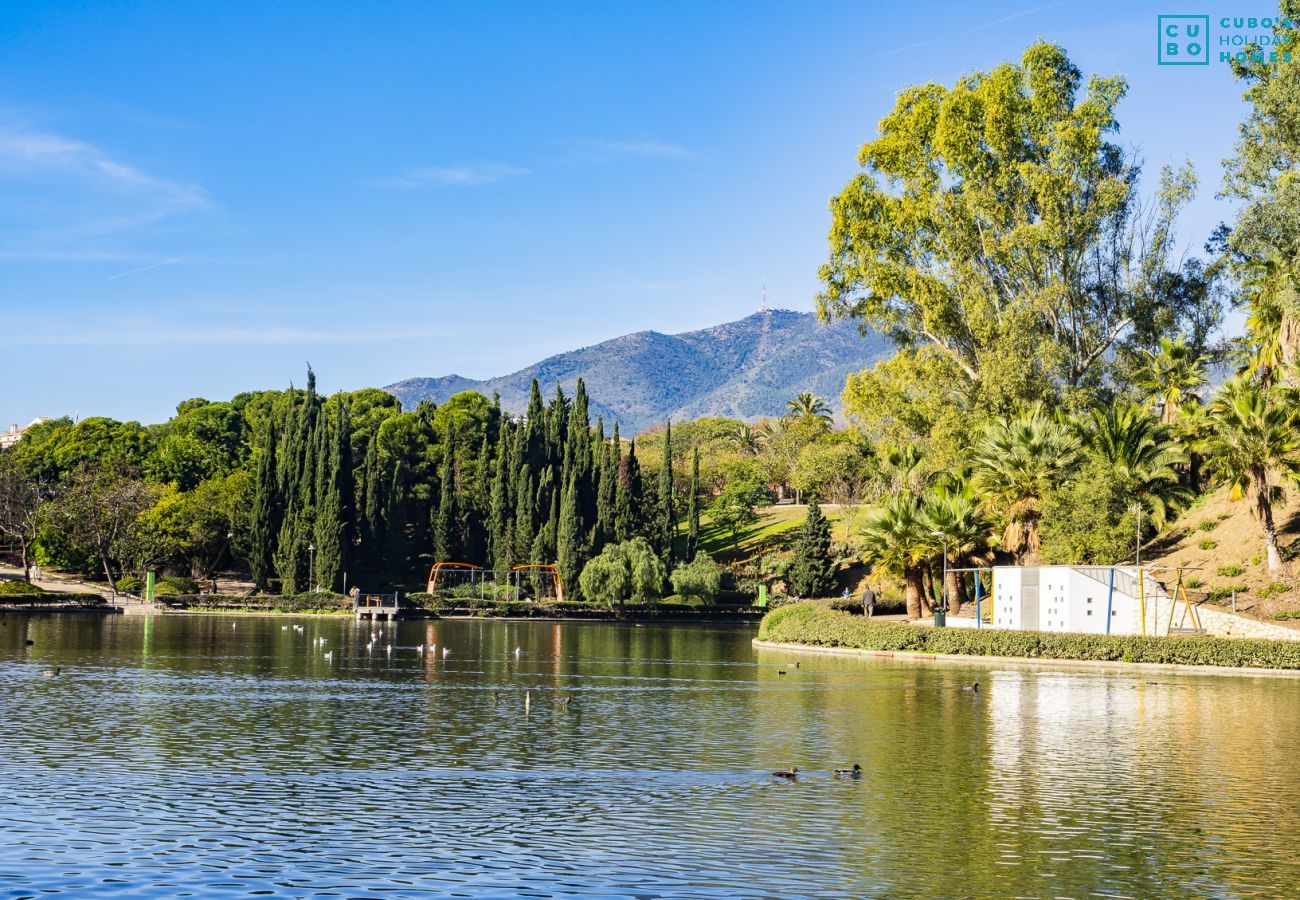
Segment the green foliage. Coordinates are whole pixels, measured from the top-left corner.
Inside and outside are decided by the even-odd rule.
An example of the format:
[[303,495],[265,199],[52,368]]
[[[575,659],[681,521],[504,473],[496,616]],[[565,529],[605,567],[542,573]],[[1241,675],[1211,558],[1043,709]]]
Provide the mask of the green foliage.
[[1233,564],[1218,567],[1216,574],[1223,577],[1232,577],[1242,575],[1244,571],[1243,567]]
[[[951,87],[930,83],[905,89],[857,159],[863,169],[832,202],[829,262],[819,271],[824,287],[817,301],[822,315],[854,317],[891,335],[911,370],[907,385],[955,397],[948,405],[960,411],[1002,411],[1055,393],[1058,384],[1070,391],[1097,391],[1132,349],[1185,326],[1200,335],[1217,320],[1217,303],[1200,288],[1201,273],[1195,265],[1176,271],[1174,222],[1193,194],[1195,179],[1190,170],[1163,173],[1158,202],[1148,211],[1138,199],[1138,166],[1106,137],[1118,128],[1114,113],[1128,87],[1122,78],[1093,77],[1086,82],[1061,48],[1041,41],[1028,48],[1020,61],[963,77]],[[884,395],[876,422],[908,416],[907,398]]]
[[42,596],[48,593],[45,589],[24,580],[2,580],[0,584],[0,596]]
[[1262,599],[1265,599],[1289,592],[1291,588],[1288,584],[1281,582],[1274,581],[1269,583],[1262,589],[1256,595]]
[[877,622],[810,604],[796,604],[775,609],[763,618],[758,633],[759,640],[872,650],[1005,657],[1292,669],[1300,669],[1300,642],[1217,638],[1204,636],[1158,637],[1078,634],[990,629],[927,628],[903,624]]
[[1203,539],[1198,542],[1199,549],[1208,551],[1215,549],[1218,545],[1217,541],[1210,539]]
[[823,597],[830,594],[834,586],[834,563],[830,551],[830,528],[815,497],[809,499],[807,514],[793,549],[793,558],[786,574],[788,589],[792,594],[802,597]]
[[712,521],[730,532],[734,544],[741,528],[751,524],[757,520],[756,508],[761,504],[771,501],[771,493],[757,467],[751,462],[738,462],[728,467],[725,487],[714,498],[709,508]]
[[1196,576],[1192,576],[1185,579],[1184,584],[1187,589],[1191,590],[1199,588],[1204,584],[1203,580]]
[[1043,497],[1041,506],[1042,560],[1049,564],[1113,564],[1133,555],[1136,524],[1132,496],[1121,479],[1105,460],[1093,457],[1066,480],[1048,488]]
[[1213,520],[1203,520],[1197,524],[1196,528],[1201,531],[1208,532],[1215,530],[1218,523]]
[[673,590],[676,595],[706,603],[714,602],[721,588],[722,570],[708,554],[701,552],[689,563],[684,563],[674,568],[670,578]]
[[583,595],[590,600],[607,603],[611,609],[616,604],[621,607],[628,599],[651,600],[662,595],[665,576],[663,564],[645,539],[638,537],[626,542],[608,545],[583,568],[579,581]]

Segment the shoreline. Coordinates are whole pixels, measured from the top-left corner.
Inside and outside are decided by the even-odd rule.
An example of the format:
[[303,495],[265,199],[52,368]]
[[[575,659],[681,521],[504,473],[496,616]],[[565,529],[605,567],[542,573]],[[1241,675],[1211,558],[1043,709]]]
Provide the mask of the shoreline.
[[1271,668],[1112,661],[1108,660],[1086,660],[934,653],[867,649],[768,641],[755,638],[751,644],[757,649],[815,653],[862,658],[885,659],[909,663],[951,663],[1004,664],[1016,666],[1101,670],[1113,672],[1163,672],[1167,674],[1248,676],[1253,677],[1264,676],[1288,678],[1300,678],[1300,670]]

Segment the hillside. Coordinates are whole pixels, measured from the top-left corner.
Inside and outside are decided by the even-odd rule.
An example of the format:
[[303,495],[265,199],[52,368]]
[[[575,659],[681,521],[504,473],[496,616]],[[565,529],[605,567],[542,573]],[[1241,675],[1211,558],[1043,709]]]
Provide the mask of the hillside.
[[[1192,599],[1204,598],[1229,609],[1234,589],[1237,596],[1237,612],[1270,621],[1275,614],[1300,616],[1300,596],[1291,573],[1300,550],[1300,492],[1289,490],[1286,502],[1277,504],[1274,511],[1286,572],[1270,574],[1267,570],[1260,530],[1246,501],[1229,501],[1226,487],[1204,495],[1143,550],[1143,564],[1158,567],[1190,567],[1184,577],[1190,581]],[[1173,581],[1174,573],[1166,572],[1156,575],[1162,581]]]
[[619,422],[624,434],[635,434],[666,419],[680,420],[712,414],[752,420],[784,413],[786,401],[801,391],[813,391],[827,400],[838,415],[845,374],[870,365],[893,352],[888,340],[879,334],[860,335],[854,322],[818,323],[814,314],[772,309],[712,328],[672,335],[649,331],[628,334],[588,347],[552,356],[511,374],[479,381],[456,375],[411,378],[385,387],[408,408],[423,399],[441,403],[458,391],[477,390],[489,396],[497,391],[506,410],[521,414],[526,408],[531,382],[535,377],[548,397],[557,381],[571,395],[580,376],[584,379],[591,402],[591,416]]

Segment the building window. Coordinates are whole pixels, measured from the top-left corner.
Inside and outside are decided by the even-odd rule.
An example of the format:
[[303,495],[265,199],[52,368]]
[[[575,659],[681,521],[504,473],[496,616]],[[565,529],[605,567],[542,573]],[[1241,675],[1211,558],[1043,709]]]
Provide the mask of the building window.
[[1088,611],[1087,609],[1087,616],[1092,616],[1093,612],[1090,608]]

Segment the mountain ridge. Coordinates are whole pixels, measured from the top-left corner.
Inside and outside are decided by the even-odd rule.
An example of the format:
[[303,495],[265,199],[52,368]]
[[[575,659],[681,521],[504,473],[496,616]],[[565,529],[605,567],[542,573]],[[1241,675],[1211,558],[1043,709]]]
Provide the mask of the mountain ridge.
[[821,395],[838,415],[844,376],[892,354],[892,344],[879,333],[860,334],[856,322],[819,323],[812,313],[773,309],[708,328],[671,335],[649,330],[634,332],[551,356],[509,374],[481,380],[455,375],[409,378],[384,387],[408,408],[425,399],[439,404],[464,389],[500,394],[503,408],[515,414],[525,411],[533,378],[549,398],[557,381],[571,397],[579,376],[585,380],[592,419],[603,415],[608,426],[618,420],[625,434],[634,434],[669,419],[679,420],[720,414],[750,420],[783,414],[786,401],[803,390]]

